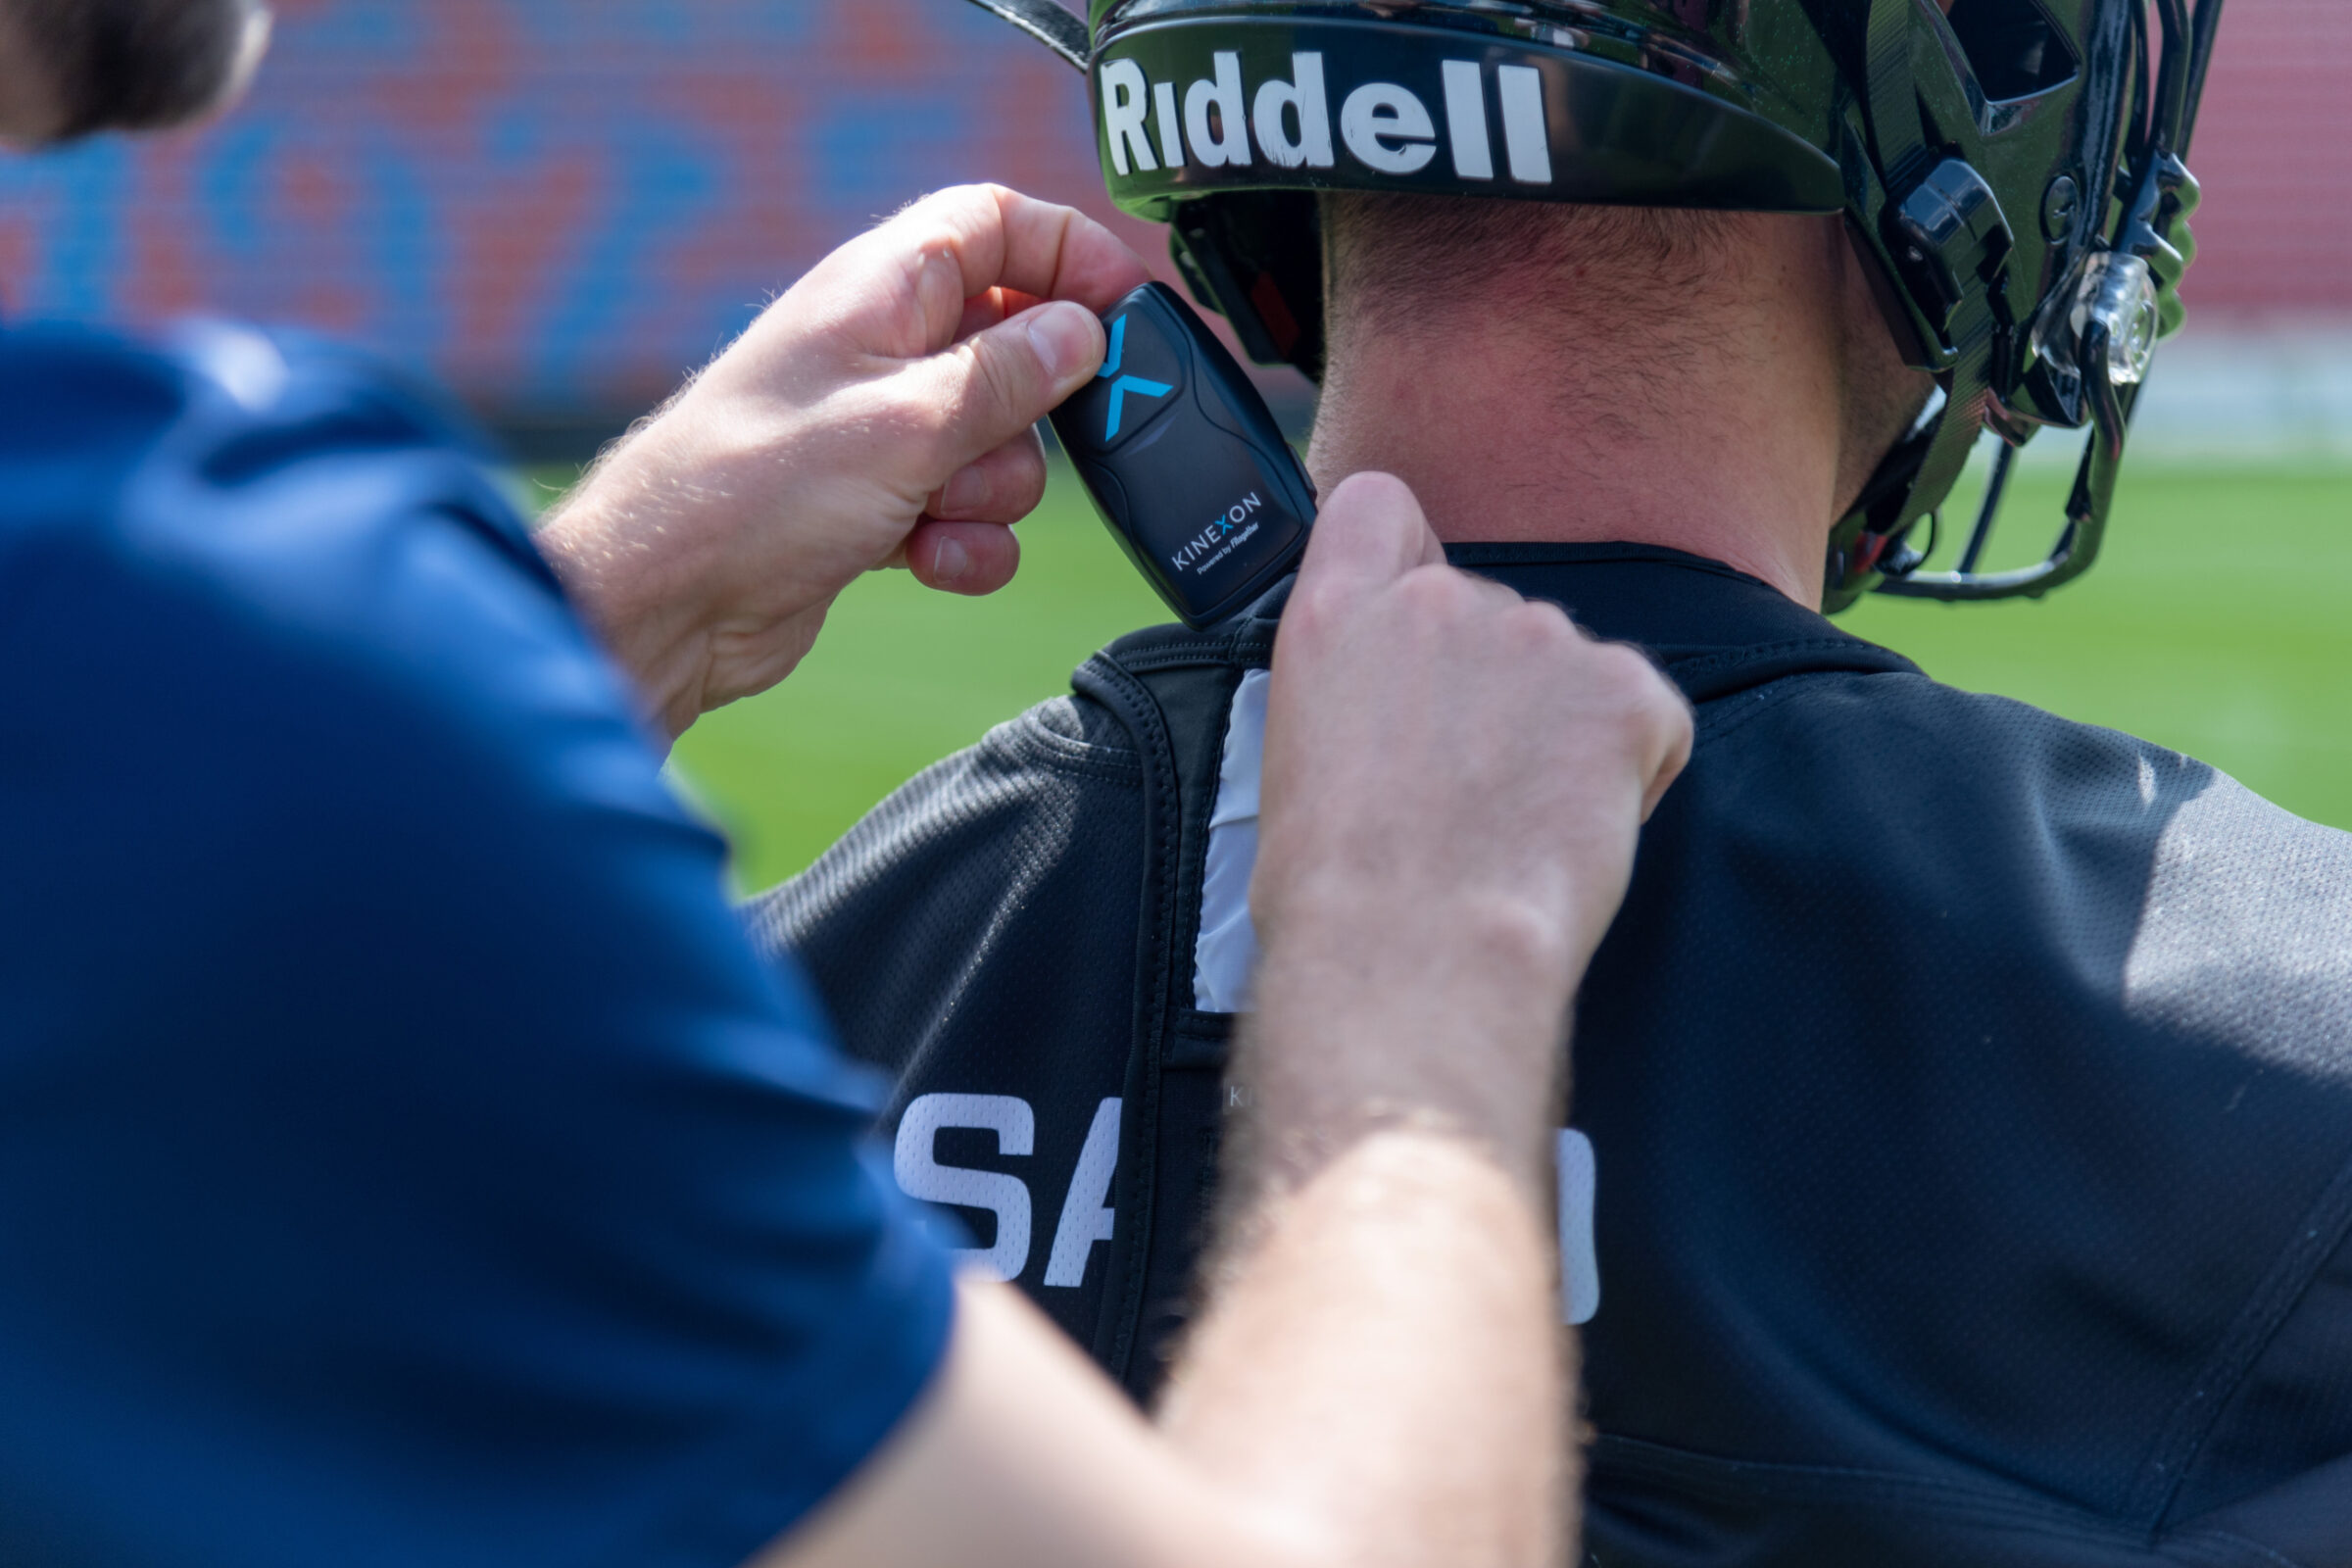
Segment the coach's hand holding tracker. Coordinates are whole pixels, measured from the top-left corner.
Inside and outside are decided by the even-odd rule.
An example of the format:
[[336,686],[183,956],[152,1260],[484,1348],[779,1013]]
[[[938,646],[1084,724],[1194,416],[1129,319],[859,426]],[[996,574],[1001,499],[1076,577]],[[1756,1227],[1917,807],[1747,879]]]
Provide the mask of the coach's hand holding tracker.
[[1101,312],[1149,277],[1139,258],[1106,230],[1073,211],[992,186],[942,191],[840,248],[801,279],[660,414],[606,456],[537,538],[673,736],[706,710],[769,687],[789,673],[812,643],[835,595],[864,570],[903,565],[932,588],[978,596],[1004,586],[1018,566],[1018,544],[1009,527],[1043,498],[1048,472],[1036,421],[1094,377],[1104,357]]
[[[1305,557],[1277,646],[1267,748],[1264,845],[1252,894],[1264,937],[1263,1004],[1236,1073],[1250,1102],[1223,1243],[1224,1284],[1179,1364],[1157,1434],[1018,1294],[966,1282],[956,1342],[933,1391],[858,1483],[777,1554],[796,1564],[1556,1563],[1574,1528],[1548,1177],[1569,999],[1624,890],[1637,825],[1682,765],[1690,740],[1684,704],[1637,653],[1588,640],[1558,609],[1451,569],[1408,490],[1382,474],[1338,485],[1310,543],[1311,488],[1254,393],[1195,318],[1106,232],[1077,215],[998,190],[962,189],[923,202],[818,266],[662,416],[610,458],[544,536],[547,548],[671,724],[781,677],[806,651],[833,595],[858,571],[902,561],[932,586],[986,593],[1010,579],[1018,552],[1009,528],[1043,494],[1045,466],[1031,422],[1068,398],[1057,420],[1121,541],[1188,620],[1230,613]],[[1226,557],[1154,567],[1200,496],[1232,483],[1255,496]]]

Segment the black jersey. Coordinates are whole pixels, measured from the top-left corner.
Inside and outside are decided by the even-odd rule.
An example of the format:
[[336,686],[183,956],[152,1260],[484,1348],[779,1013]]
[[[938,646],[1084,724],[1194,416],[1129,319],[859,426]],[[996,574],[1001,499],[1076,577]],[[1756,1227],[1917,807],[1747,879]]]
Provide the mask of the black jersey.
[[[1621,546],[1487,546],[1451,557],[1654,654],[1697,709],[1695,756],[1643,833],[1629,898],[1589,972],[1576,1012],[1573,1112],[1594,1243],[1583,1361],[1591,1423],[1587,1545],[1603,1568],[2147,1568],[2164,1563],[2352,1568],[2352,837],[2297,820],[2206,766],[2132,738],[1947,687],[1732,569],[1668,551]],[[806,874],[754,905],[756,927],[813,971],[853,1050],[899,1076],[884,1127],[907,1190],[961,1208],[979,1264],[1015,1280],[1141,1396],[1183,1314],[1214,1175],[1230,1017],[1194,1005],[1202,878],[1235,692],[1269,654],[1273,622],[1257,617],[1212,636],[1166,628],[1124,638],[1079,671],[1074,688],[911,781]]]

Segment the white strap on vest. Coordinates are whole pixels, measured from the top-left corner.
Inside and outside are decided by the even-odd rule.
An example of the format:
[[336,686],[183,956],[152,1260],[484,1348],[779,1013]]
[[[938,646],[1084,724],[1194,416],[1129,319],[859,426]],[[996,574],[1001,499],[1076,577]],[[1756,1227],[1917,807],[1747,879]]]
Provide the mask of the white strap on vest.
[[1227,729],[1205,860],[1195,972],[1195,1006],[1203,1012],[1233,1013],[1253,1010],[1252,984],[1259,951],[1247,898],[1256,851],[1263,738],[1269,671],[1252,670],[1246,673],[1237,692]]

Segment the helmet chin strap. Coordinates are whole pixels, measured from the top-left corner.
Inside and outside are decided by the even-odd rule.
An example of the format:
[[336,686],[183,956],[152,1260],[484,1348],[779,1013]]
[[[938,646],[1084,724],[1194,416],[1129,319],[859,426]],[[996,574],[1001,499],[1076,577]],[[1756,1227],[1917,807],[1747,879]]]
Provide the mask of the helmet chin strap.
[[1052,0],[970,0],[974,4],[1029,34],[1081,72],[1087,70],[1091,49],[1088,23]]
[[[1941,350],[1943,368],[1936,377],[1943,407],[1892,447],[1849,513],[1832,534],[1825,571],[1825,599],[1832,610],[1850,604],[1882,570],[1918,564],[1904,542],[1913,523],[1947,493],[1965,466],[1983,427],[1992,368],[1994,323],[1987,310],[1964,307],[1949,324],[1957,339]],[[1867,96],[1865,105],[1878,176],[1890,209],[1926,179],[1933,162],[1911,77],[1910,57],[1917,0],[1871,0],[1866,27]],[[1884,276],[1873,279],[1895,339],[1926,352],[1931,348]]]

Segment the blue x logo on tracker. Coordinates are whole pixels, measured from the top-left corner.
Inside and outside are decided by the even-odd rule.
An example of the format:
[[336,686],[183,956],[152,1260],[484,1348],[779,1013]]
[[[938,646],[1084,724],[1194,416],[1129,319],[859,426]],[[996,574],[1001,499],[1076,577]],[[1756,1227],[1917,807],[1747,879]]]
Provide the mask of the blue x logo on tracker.
[[1169,385],[1131,375],[1119,375],[1128,318],[1123,316],[1111,324],[1108,353],[1104,365],[1098,374],[1098,379],[1115,378],[1110,394],[1104,442],[1115,439],[1121,427],[1124,397],[1130,392],[1152,398],[1163,397],[1173,389]]

